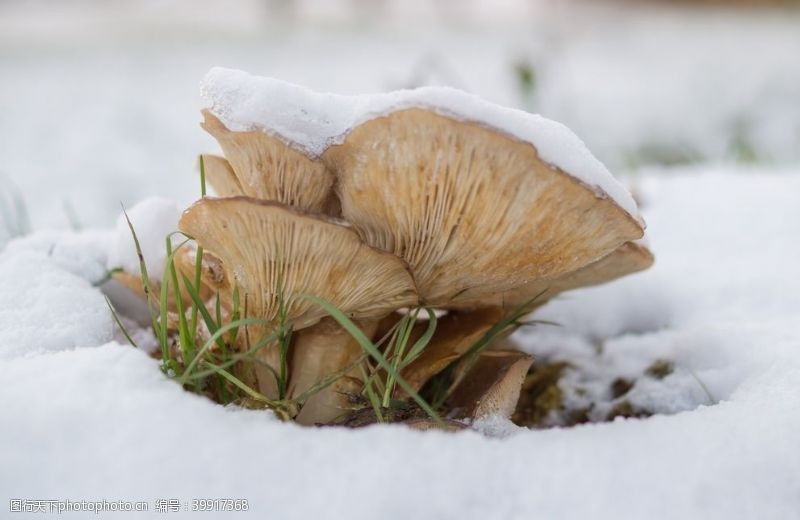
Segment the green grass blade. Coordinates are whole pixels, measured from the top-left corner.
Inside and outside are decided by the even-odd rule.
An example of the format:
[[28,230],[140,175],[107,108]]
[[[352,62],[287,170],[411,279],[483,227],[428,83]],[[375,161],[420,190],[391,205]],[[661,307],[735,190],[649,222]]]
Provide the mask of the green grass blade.
[[[203,248],[198,244],[196,248],[196,252],[194,286],[195,288],[199,288],[201,283],[202,272]],[[196,306],[193,305],[191,315],[191,326],[193,331],[196,331],[198,310]],[[201,165],[202,191],[205,196],[204,169],[201,155]],[[217,322],[221,324],[221,321]]]
[[[137,254],[143,289],[151,318],[154,332],[158,331],[157,319],[157,314],[152,301],[154,297],[151,293],[150,281],[145,261],[139,240],[128,214],[123,205],[122,211],[132,236]],[[162,350],[165,348],[162,343]]]
[[394,377],[400,387],[440,426],[444,426],[444,423],[436,412],[430,406],[405,380],[384,357],[381,353],[354,323],[338,309],[330,303],[323,299],[312,295],[298,294],[298,297],[306,299],[315,303],[323,309],[332,317],[344,328],[345,328],[364,350],[372,356],[388,374]]
[[206,197],[206,175],[203,155],[201,154],[199,157],[200,182],[201,186],[201,197]]
[[171,241],[172,233],[166,239],[166,244],[167,258],[164,272],[170,276],[178,320],[179,343],[183,358],[184,364],[192,360],[194,351],[194,329],[190,329],[186,317],[184,310],[183,301],[174,260],[175,255],[180,248],[187,243],[188,239],[184,241],[173,250]]
[[214,320],[201,298],[196,287],[194,287],[186,275],[182,273],[182,279],[186,290],[189,294],[194,306],[200,313],[209,331],[216,339],[217,343],[220,348],[225,348],[223,339],[215,334],[219,328],[219,326]]
[[368,354],[365,353],[354,361],[340,370],[330,374],[318,382],[294,399],[295,402],[301,405],[309,398],[320,391],[326,388],[355,368],[357,367],[367,359]]
[[243,382],[225,370],[207,361],[203,361],[203,365],[207,367],[211,370],[220,375],[240,389],[253,399],[258,401],[263,402],[272,408],[280,408],[282,403],[272,400],[252,389]]
[[265,324],[266,320],[259,318],[241,318],[243,319],[228,323],[216,329],[187,366],[184,372],[184,379],[188,380],[192,375],[192,371],[210,348],[215,343],[227,332],[236,328],[252,324]]
[[110,300],[107,296],[104,296],[107,304],[117,325],[129,343],[135,348],[139,348],[135,341],[132,338],[123,324],[118,314],[115,309]]
[[[514,311],[491,328],[463,354],[448,365],[431,383],[440,390],[440,395],[434,400],[434,405],[439,408],[470,371],[476,362],[481,352],[492,343],[494,339],[510,327],[519,326],[519,319],[530,312],[530,306],[549,290],[545,289],[529,300],[518,306]],[[460,376],[449,382],[456,366],[463,361],[464,367]]]
[[159,320],[155,331],[161,345],[162,351],[162,359],[164,360],[171,359],[171,353],[169,348],[167,332],[168,312],[168,306],[169,286],[170,282],[168,278],[164,278],[161,283],[161,288],[159,304],[160,319]]
[[[196,251],[196,255],[194,285],[195,288],[199,288],[201,284],[202,266],[203,250],[201,246],[197,246]],[[193,304],[191,314],[191,330],[196,331],[198,311],[197,306]]]
[[436,330],[438,324],[438,320],[432,309],[425,308],[429,316],[429,323],[425,333],[414,344],[408,354],[403,360],[400,366],[401,369],[405,368],[419,356],[431,340]]

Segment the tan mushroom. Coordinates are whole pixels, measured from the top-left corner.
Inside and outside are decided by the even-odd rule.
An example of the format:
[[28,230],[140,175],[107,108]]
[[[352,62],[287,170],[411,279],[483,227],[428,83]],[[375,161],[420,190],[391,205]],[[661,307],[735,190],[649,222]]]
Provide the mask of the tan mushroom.
[[[626,275],[646,269],[653,263],[654,257],[644,245],[636,242],[627,242],[605,257],[582,268],[552,280],[540,280],[498,296],[497,306],[469,312],[452,313],[440,320],[441,328],[418,359],[407,368],[404,374],[415,389],[421,388],[423,384],[458,358],[508,313],[536,298],[527,310],[531,311],[561,292],[587,286],[601,284]],[[489,344],[486,351],[513,350],[515,344],[501,334]],[[479,384],[478,377],[493,377],[491,370],[484,369],[470,373],[471,385]],[[515,389],[509,384],[504,387],[508,400],[513,393],[519,394],[519,388]]]
[[577,270],[609,254],[623,243],[642,237],[644,226],[611,199],[600,197],[591,188],[540,159],[534,146],[475,123],[459,121],[421,108],[409,108],[367,121],[352,130],[341,145],[329,147],[322,158],[336,174],[343,218],[352,224],[367,243],[405,258],[413,272],[423,304],[441,308],[474,308],[483,306],[496,295],[541,279],[551,279]]
[[515,288],[496,297],[495,303],[507,309],[513,309],[528,302],[532,299],[537,298],[528,308],[532,310],[560,293],[574,289],[602,284],[627,275],[642,271],[650,267],[654,261],[654,257],[647,247],[637,242],[626,242],[608,255],[579,269],[556,278],[539,280]]
[[[352,335],[331,318],[325,318],[315,325],[298,332],[292,345],[290,393],[293,398],[298,397],[319,383],[352,365],[364,356],[364,351]],[[348,411],[349,396],[360,394],[363,380],[359,368],[355,366],[329,386],[313,394],[303,405],[296,421],[301,424],[326,424],[336,419]],[[378,324],[378,320],[365,320],[357,324],[367,337],[373,335]]]
[[209,184],[217,195],[221,197],[228,197],[246,195],[233,169],[228,161],[223,157],[210,154],[202,154],[203,166],[207,183]]
[[449,407],[457,412],[457,416],[475,419],[496,415],[508,418],[514,413],[519,397],[521,388],[529,369],[533,362],[533,358],[526,354],[518,351],[489,350],[482,353],[467,374],[460,378],[460,382],[452,392],[448,400]]
[[[451,363],[459,376],[449,402],[467,417],[512,413],[531,358],[523,353],[501,350],[484,351],[467,373],[462,355],[513,309],[541,293],[529,310],[565,290],[601,283],[650,266],[653,255],[633,241],[643,236],[643,226],[624,197],[614,199],[615,188],[600,190],[578,179],[585,177],[544,162],[534,144],[485,124],[452,118],[445,110],[405,108],[359,123],[358,113],[346,133],[323,139],[306,155],[272,131],[260,121],[251,121],[242,106],[233,111],[245,119],[241,127],[261,130],[233,131],[207,110],[203,127],[217,139],[227,159],[208,156],[205,168],[210,183],[220,195],[243,195],[276,202],[259,202],[241,197],[200,201],[187,211],[180,226],[218,258],[223,277],[204,266],[203,283],[231,297],[232,287],[238,287],[248,315],[276,322],[281,294],[312,293],[329,300],[358,322],[367,335],[381,336],[380,318],[402,307],[419,305],[448,310],[427,348],[402,373],[416,390]],[[288,298],[288,319],[297,331],[292,340],[290,394],[296,397],[364,355],[351,336],[310,302]],[[348,406],[346,393],[359,385],[359,374],[353,370],[334,385],[309,399],[297,420],[306,424],[332,421]],[[287,208],[284,204],[314,213],[341,216],[354,227]],[[255,377],[262,392],[271,395],[267,369]],[[276,368],[274,347],[261,357],[267,367]],[[380,99],[377,105],[353,105],[355,112],[385,105]],[[270,326],[247,328],[252,335],[263,335]],[[411,341],[424,334],[425,324],[417,324]],[[347,296],[356,287],[357,298]]]
[[[221,260],[209,252],[204,252],[201,260],[200,279],[200,286],[197,288],[201,297],[205,301],[214,298],[217,293],[221,292],[226,293],[231,289],[225,275]],[[175,266],[178,271],[178,277],[182,293],[187,292],[183,288],[183,279],[181,274],[185,276],[194,284],[196,275],[197,249],[188,245],[184,245],[176,253],[174,257]],[[222,299],[221,303],[227,306],[228,300]],[[189,302],[189,296],[185,294],[184,300]]]
[[[186,289],[181,273],[193,281],[195,276],[195,267],[196,254],[194,249],[185,245],[175,252],[174,263],[177,270],[178,289],[181,296],[181,303],[187,308],[191,302],[191,296]],[[209,258],[204,258],[202,264],[202,275],[199,290],[201,298],[205,301],[214,296],[219,287],[225,283],[221,281],[215,282],[217,275],[213,274],[214,270],[219,273],[218,260],[209,255]],[[124,271],[113,273],[114,279],[137,296],[143,299],[146,297],[143,282],[139,274],[134,275]],[[151,297],[151,303],[157,307],[160,305],[160,295],[163,282],[151,279],[149,286]],[[171,287],[167,295],[167,307],[169,312],[175,312],[177,308],[176,297]],[[167,272],[164,276],[170,276]],[[170,286],[172,281],[170,277]]]
[[[241,194],[259,199],[276,201],[312,212],[335,215],[338,211],[338,202],[333,193],[334,175],[321,163],[292,148],[278,138],[260,131],[232,132],[208,110],[204,110],[203,128],[216,138],[224,152],[241,190]],[[214,170],[212,185],[219,179],[221,195],[235,195],[231,191],[235,186],[220,164],[215,163],[211,168],[221,167]]]
[[[246,309],[246,316],[264,319],[269,325],[247,327],[245,339],[255,343],[277,326],[281,305],[285,305],[286,321],[298,330],[313,325],[325,316],[325,312],[313,302],[295,296],[299,294],[310,294],[328,301],[352,319],[377,319],[401,307],[417,305],[417,298],[413,280],[404,263],[399,258],[365,245],[354,231],[339,221],[310,214],[278,203],[241,197],[217,199],[204,198],[185,210],[178,227],[192,237],[206,250],[221,260],[225,279],[230,283],[227,299],[234,285],[239,288],[240,308]],[[274,380],[268,367],[276,369],[277,351],[267,346],[258,356],[266,365],[255,376],[262,392],[272,398],[275,394]]]

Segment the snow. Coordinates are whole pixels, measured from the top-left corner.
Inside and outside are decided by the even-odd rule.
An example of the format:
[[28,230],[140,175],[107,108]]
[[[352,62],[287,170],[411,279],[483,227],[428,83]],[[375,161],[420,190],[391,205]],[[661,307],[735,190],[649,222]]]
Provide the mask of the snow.
[[[38,253],[20,248],[12,248],[11,243],[8,250],[0,254],[0,285],[4,294],[0,301],[0,359],[8,359],[40,353],[66,350],[82,346],[96,346],[112,339],[112,318],[102,294],[87,281],[61,267],[44,253]],[[57,385],[46,391],[59,391]]]
[[[347,0],[301,0],[293,19],[266,12],[282,2],[244,1],[234,8],[215,0],[174,0],[158,3],[73,3],[52,16],[52,2],[0,2],[0,140],[3,144],[0,241],[0,497],[148,500],[151,512],[158,498],[248,498],[253,518],[346,518],[786,519],[800,516],[800,329],[800,248],[800,193],[799,12],[788,10],[651,9],[628,4],[510,0],[473,2],[464,10],[433,8],[422,0],[385,2],[387,11]],[[161,374],[154,360],[125,344],[101,296],[110,296],[139,345],[153,350],[154,338],[141,324],[150,319],[135,299],[113,282],[98,287],[117,255],[137,272],[127,229],[72,232],[45,230],[13,241],[26,220],[15,206],[17,184],[33,228],[67,227],[66,205],[84,226],[110,227],[121,208],[152,194],[168,195],[184,207],[199,195],[195,154],[215,149],[213,139],[198,128],[197,79],[216,63],[264,73],[323,91],[358,93],[434,84],[454,86],[505,106],[522,107],[567,124],[641,199],[657,264],[649,271],[605,286],[570,293],[548,304],[536,317],[562,324],[525,329],[515,339],[541,363],[563,360],[572,363],[559,384],[568,410],[552,414],[550,424],[559,424],[567,411],[591,407],[591,419],[602,419],[623,399],[658,414],[650,418],[532,431],[489,417],[462,434],[419,433],[398,427],[375,427],[358,431],[308,430],[277,422],[267,414],[221,407],[184,391]],[[147,241],[153,271],[160,269],[164,233],[174,230],[175,214],[165,209],[164,225],[136,224]],[[534,67],[534,92],[521,92],[514,68],[519,62]],[[707,162],[699,168],[632,171],[652,164],[687,160]],[[675,369],[662,380],[642,375],[657,359],[673,362]],[[749,149],[762,166],[740,170],[723,165]],[[634,382],[625,398],[613,398],[608,387],[619,377]]]
[[[753,180],[756,170],[729,174],[707,169],[646,176],[641,185],[652,250],[656,252],[656,265],[651,271],[608,285],[571,292],[538,313],[538,319],[558,321],[563,327],[539,327],[521,332],[522,343],[539,360],[572,362],[561,385],[573,411],[592,405],[590,417],[596,420],[605,416],[614,405],[627,400],[636,408],[671,414],[729,398],[749,372],[766,369],[778,359],[792,360],[800,354],[799,336],[788,333],[788,326],[800,310],[800,268],[797,261],[800,224],[797,220],[800,181],[797,177],[769,175]],[[674,363],[674,371],[662,380],[643,376],[649,366],[660,359]],[[620,400],[609,395],[609,386],[617,378],[635,381],[632,390]]]
[[630,194],[589,151],[581,140],[564,125],[525,111],[500,106],[459,90],[446,87],[427,87],[383,93],[349,96],[315,92],[303,87],[272,78],[254,76],[239,70],[214,67],[204,78],[201,89],[210,109],[230,130],[239,131],[260,130],[278,136],[311,156],[320,156],[330,146],[343,142],[349,132],[359,124],[401,110],[414,107],[427,109],[458,120],[474,122],[503,132],[536,148],[541,159],[592,188],[600,196],[608,196],[632,216],[638,216],[636,204]]
[[111,236],[110,231],[92,230],[80,232],[71,232],[51,230],[38,231],[30,235],[15,239],[8,244],[4,250],[8,256],[18,252],[31,251],[47,256],[54,264],[63,269],[94,284],[102,281],[109,275],[106,266],[108,251],[108,243]]
[[[496,418],[485,419],[464,433],[418,432],[398,426],[377,426],[359,430],[306,429],[277,421],[267,413],[222,407],[187,392],[161,374],[155,361],[134,348],[109,341],[108,315],[99,320],[102,293],[72,272],[92,276],[93,268],[66,270],[45,254],[12,242],[0,256],[0,286],[8,297],[1,299],[0,411],[0,487],[5,501],[10,497],[147,500],[152,512],[156,498],[246,498],[251,510],[234,517],[319,518],[398,518],[725,519],[784,519],[797,517],[800,505],[800,329],[795,325],[800,308],[798,171],[752,170],[707,169],[652,171],[640,177],[638,187],[657,264],[650,270],[607,285],[569,293],[545,306],[535,317],[556,321],[561,327],[538,326],[517,335],[516,340],[542,362],[564,358],[575,366],[561,384],[573,407],[580,398],[596,403],[597,414],[613,404],[605,389],[616,376],[637,377],[629,398],[659,413],[647,419],[630,419],[566,428],[528,430]],[[658,358],[675,362],[676,369],[664,379],[642,378],[642,371]],[[713,399],[697,383],[704,383]]]
[[[149,277],[153,280],[160,281],[162,277],[166,255],[166,247],[165,238],[171,233],[177,231],[177,223],[182,212],[175,202],[161,197],[150,197],[138,203],[126,211],[138,239]],[[127,273],[139,275],[140,267],[133,237],[124,215],[119,216],[114,230],[107,263],[108,269],[121,268]],[[177,234],[173,239],[173,244],[177,245],[183,236]]]

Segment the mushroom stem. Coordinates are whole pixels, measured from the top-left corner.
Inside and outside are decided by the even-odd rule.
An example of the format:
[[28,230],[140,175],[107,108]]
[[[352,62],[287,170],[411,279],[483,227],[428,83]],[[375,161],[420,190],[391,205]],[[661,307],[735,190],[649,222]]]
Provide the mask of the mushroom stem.
[[[294,398],[298,397],[330,376],[343,370],[363,356],[364,352],[356,340],[332,318],[326,318],[313,326],[297,332],[292,346],[291,363],[290,396]],[[348,394],[360,394],[362,375],[356,366],[346,374],[328,386],[311,395],[304,403],[296,419],[298,423],[308,425],[329,423],[346,412],[349,404]],[[373,335],[378,325],[378,320],[363,320],[356,323],[368,338]]]
[[535,301],[531,302],[527,310],[531,312],[562,292],[574,289],[602,284],[649,268],[654,263],[654,256],[647,247],[637,241],[630,241],[623,244],[607,255],[578,269],[554,278],[536,280],[500,294],[495,297],[493,303],[510,311],[528,301],[532,298],[537,297]]

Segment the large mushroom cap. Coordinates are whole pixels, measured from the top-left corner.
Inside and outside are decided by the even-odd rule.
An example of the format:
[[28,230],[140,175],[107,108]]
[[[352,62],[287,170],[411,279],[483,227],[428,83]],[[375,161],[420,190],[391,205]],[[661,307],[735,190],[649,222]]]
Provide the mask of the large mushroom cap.
[[417,304],[417,298],[413,281],[404,263],[398,258],[365,245],[353,230],[331,219],[313,216],[275,202],[261,201],[244,197],[218,199],[205,197],[185,211],[178,226],[221,261],[228,284],[238,286],[242,308],[246,305],[248,315],[271,321],[277,320],[281,302],[286,304],[286,320],[297,329],[313,325],[326,314],[310,300],[292,297],[302,293],[324,298],[353,319],[380,317],[400,307]]
[[410,264],[423,303],[432,307],[457,308],[480,307],[497,295],[540,279],[552,279],[579,269],[609,254],[624,243],[642,237],[643,225],[609,197],[603,197],[587,185],[541,160],[534,145],[478,124],[456,120],[426,109],[409,108],[367,121],[352,130],[341,145],[329,147],[322,158],[338,174],[338,188],[343,218],[352,223],[367,243],[400,256]]
[[294,149],[278,138],[261,131],[231,131],[208,110],[204,110],[203,128],[216,138],[222,149],[241,190],[238,194],[230,191],[237,186],[222,170],[223,165],[214,163],[212,167],[220,167],[219,176],[216,169],[209,178],[216,187],[216,181],[224,179],[220,195],[245,195],[260,199],[276,201],[313,212],[332,213],[338,209],[332,189],[335,177],[323,164]]
[[562,292],[579,288],[602,284],[630,274],[645,270],[653,264],[654,256],[646,246],[638,242],[627,242],[605,256],[575,271],[567,273],[553,279],[546,279],[536,280],[528,284],[517,287],[496,297],[496,305],[506,308],[513,308],[530,302],[532,308],[542,304]]

